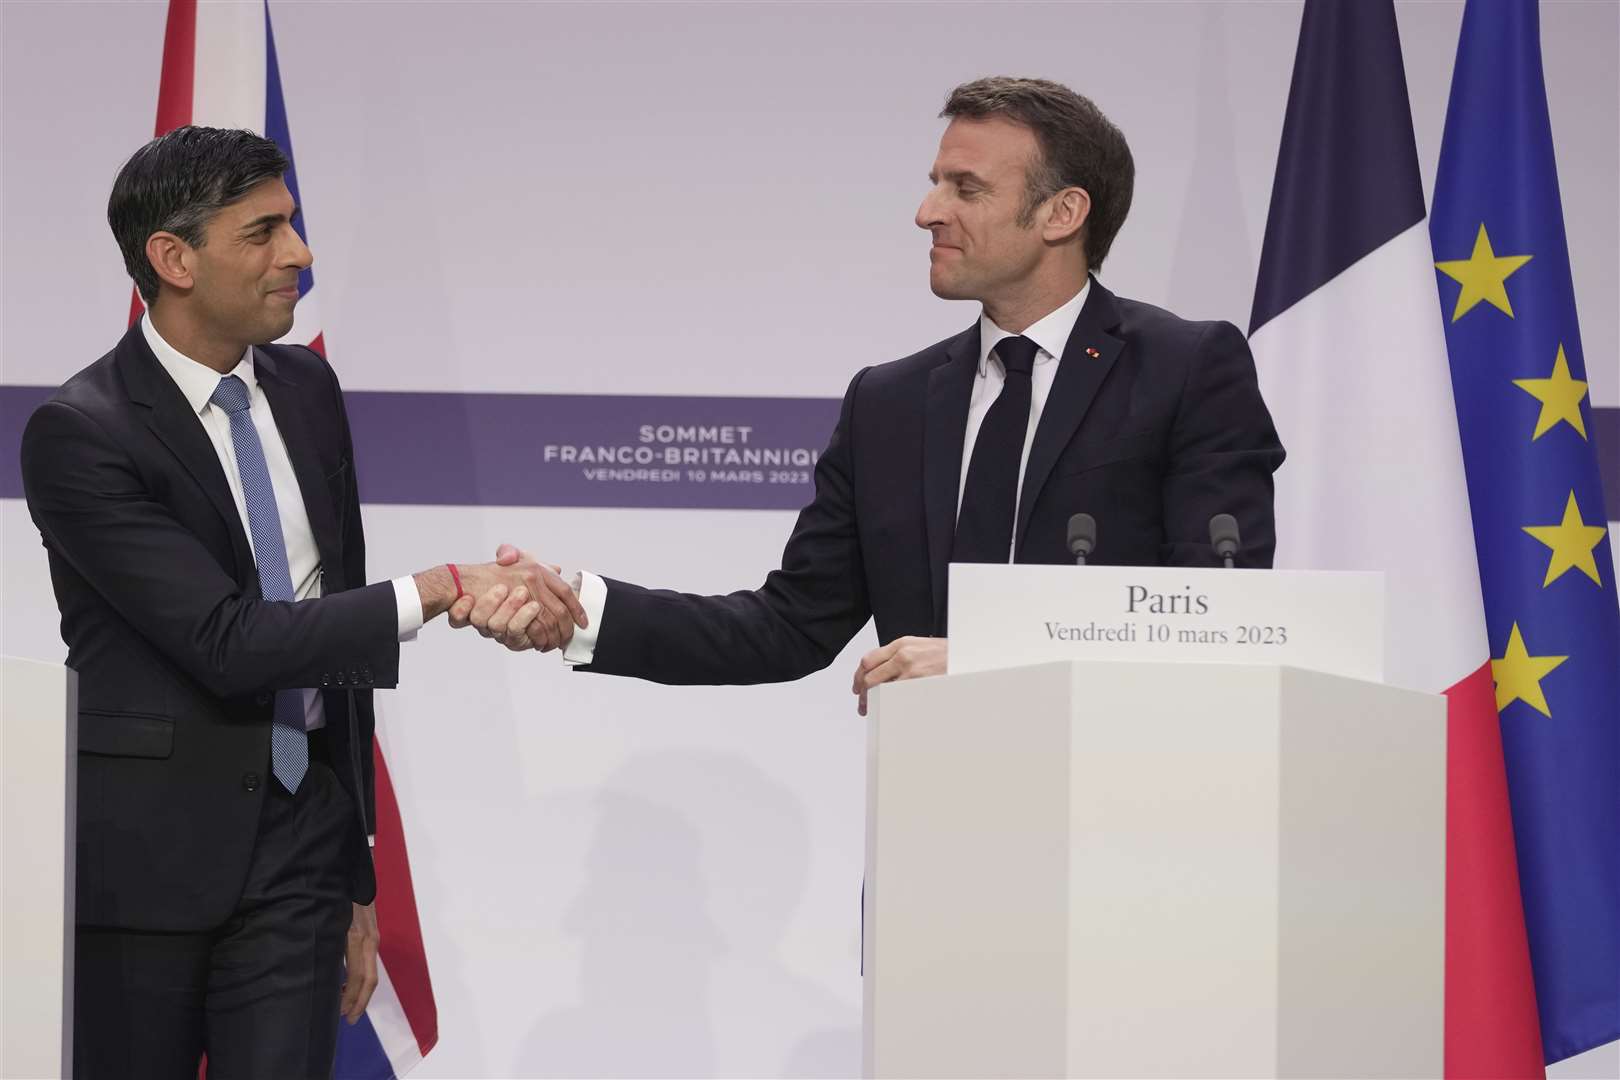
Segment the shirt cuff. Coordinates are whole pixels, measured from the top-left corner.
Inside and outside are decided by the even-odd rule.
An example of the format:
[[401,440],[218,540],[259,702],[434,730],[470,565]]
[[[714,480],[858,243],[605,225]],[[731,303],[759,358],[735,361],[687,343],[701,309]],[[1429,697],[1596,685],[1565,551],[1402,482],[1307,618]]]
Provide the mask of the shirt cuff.
[[594,648],[600,631],[607,591],[605,581],[596,574],[580,570],[577,591],[580,602],[586,613],[589,626],[576,629],[563,654],[563,662],[570,667],[592,663]]
[[422,600],[413,576],[407,575],[392,580],[396,601],[398,625],[398,641],[402,643],[415,640],[418,632],[423,624]]

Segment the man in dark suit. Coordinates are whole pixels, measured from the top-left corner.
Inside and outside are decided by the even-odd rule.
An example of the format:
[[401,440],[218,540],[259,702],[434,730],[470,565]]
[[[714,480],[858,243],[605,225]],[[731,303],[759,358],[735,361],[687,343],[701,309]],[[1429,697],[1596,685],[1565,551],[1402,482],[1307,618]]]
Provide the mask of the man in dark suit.
[[375,885],[368,840],[374,829],[372,689],[397,683],[400,644],[468,589],[522,596],[532,635],[544,648],[547,620],[560,627],[578,607],[567,585],[543,566],[447,566],[367,586],[360,507],[344,401],[333,370],[311,349],[264,344],[288,332],[310,253],[293,225],[296,209],[282,176],[288,164],[274,144],[248,132],[185,127],[147,144],[120,171],[109,202],[109,222],[149,311],[109,353],[71,379],[29,419],[21,451],[26,498],[45,545],[79,697],[74,1058],[75,1076],[194,1078],[204,1051],[213,1077],[330,1075],[340,1012],[357,1021],[376,983]]
[[[1269,567],[1274,547],[1272,474],[1285,456],[1260,393],[1245,337],[1230,323],[1191,323],[1155,307],[1114,296],[1095,279],[1130,206],[1135,168],[1125,138],[1088,99],[1045,80],[989,78],[957,87],[942,113],[950,118],[915,222],[932,234],[930,285],[936,296],[980,301],[982,316],[968,330],[906,358],[860,371],[848,387],[834,434],[816,468],[816,498],[802,512],[777,569],[760,589],[712,597],[685,595],[582,575],[579,588],[592,625],[572,638],[564,657],[588,670],[675,683],[750,683],[796,679],[829,664],[871,616],[882,645],[862,659],[853,681],[863,709],[870,686],[945,671],[947,565],[951,562],[1069,563],[1065,526],[1071,513],[1088,511],[1100,525],[1092,564],[1215,565],[1208,532],[1211,516],[1230,512],[1241,526],[1240,565]],[[464,600],[454,615],[521,645],[521,623],[492,599]]]

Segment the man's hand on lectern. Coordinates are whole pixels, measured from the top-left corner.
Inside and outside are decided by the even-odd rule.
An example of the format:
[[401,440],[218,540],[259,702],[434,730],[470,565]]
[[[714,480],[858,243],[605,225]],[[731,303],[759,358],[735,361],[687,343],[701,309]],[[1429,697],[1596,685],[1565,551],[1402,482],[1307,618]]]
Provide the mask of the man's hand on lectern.
[[909,636],[899,638],[866,654],[859,663],[854,676],[852,691],[859,697],[858,712],[864,717],[867,712],[867,693],[872,687],[886,682],[945,674],[947,658],[947,638],[938,638]]

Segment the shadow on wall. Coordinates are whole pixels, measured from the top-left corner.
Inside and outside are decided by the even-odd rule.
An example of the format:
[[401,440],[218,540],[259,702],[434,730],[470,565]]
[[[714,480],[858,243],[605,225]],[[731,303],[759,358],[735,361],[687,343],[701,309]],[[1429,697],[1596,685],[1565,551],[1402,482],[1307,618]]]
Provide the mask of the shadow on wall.
[[[577,1003],[538,1018],[514,1064],[526,1075],[588,1077],[749,1075],[852,1077],[860,1070],[859,1012],[788,968],[782,943],[807,884],[810,852],[805,814],[794,794],[742,759],[697,750],[673,749],[633,757],[595,792],[585,883],[564,914],[563,931],[581,941]],[[851,918],[857,910],[859,882],[850,881]]]

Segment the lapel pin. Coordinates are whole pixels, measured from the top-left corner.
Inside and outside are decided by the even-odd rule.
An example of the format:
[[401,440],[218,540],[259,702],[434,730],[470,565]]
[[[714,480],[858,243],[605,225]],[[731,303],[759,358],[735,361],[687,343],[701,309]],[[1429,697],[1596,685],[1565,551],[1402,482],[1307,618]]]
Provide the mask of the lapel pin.
[[1100,352],[1094,347],[1088,347],[1085,351],[1088,356],[1092,358],[1100,358]]

